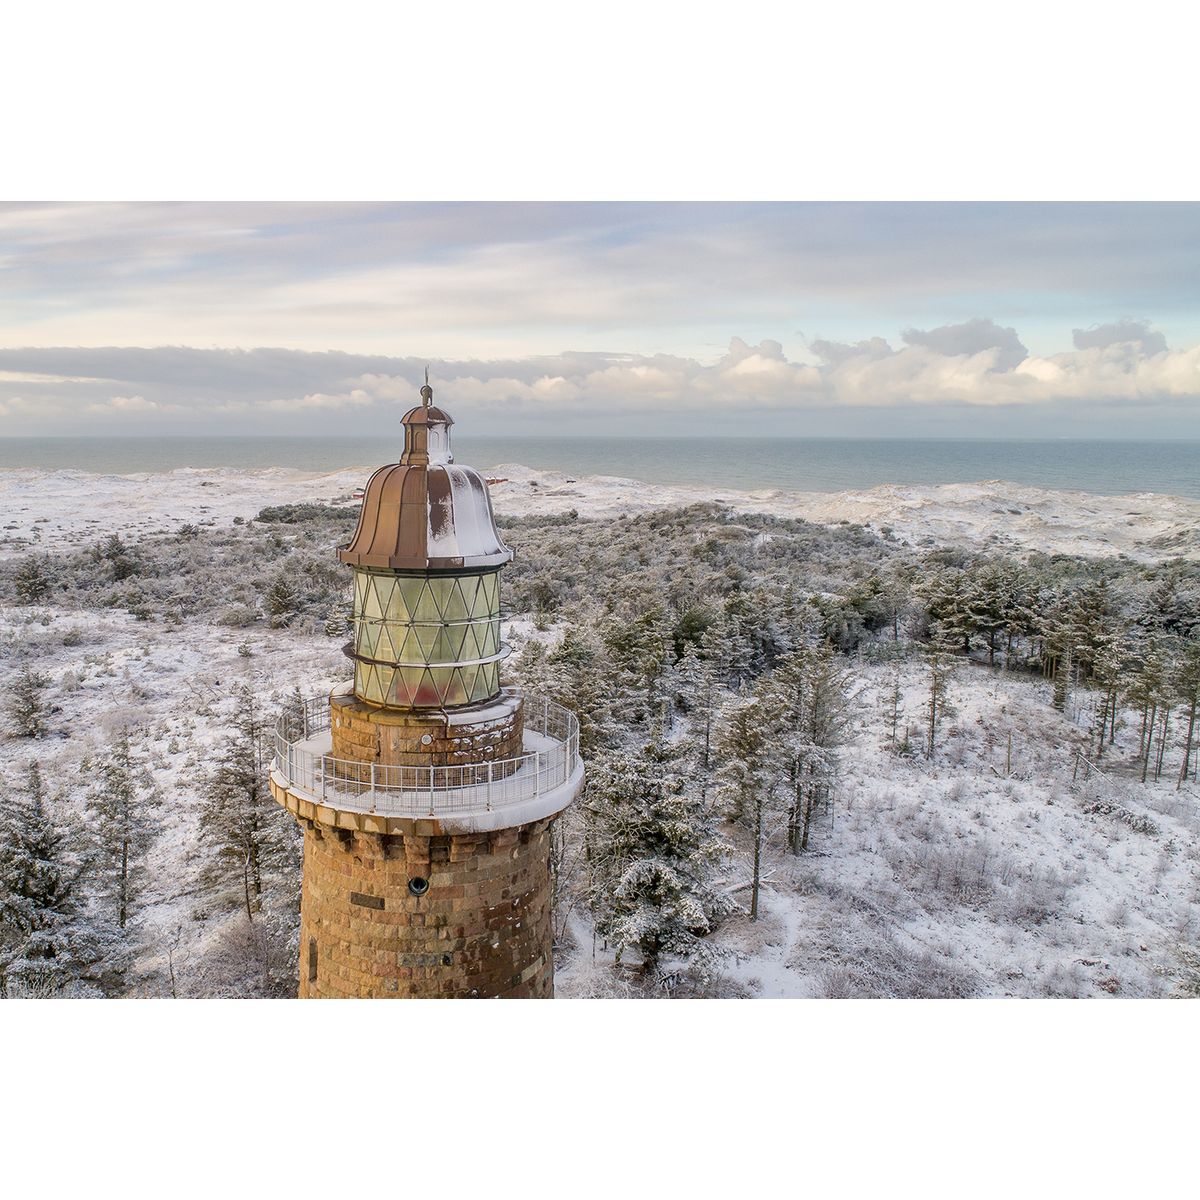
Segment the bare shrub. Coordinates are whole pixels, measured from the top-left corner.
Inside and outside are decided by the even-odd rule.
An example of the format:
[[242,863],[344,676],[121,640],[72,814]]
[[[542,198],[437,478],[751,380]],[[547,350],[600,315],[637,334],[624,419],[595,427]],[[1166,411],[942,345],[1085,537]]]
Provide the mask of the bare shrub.
[[1001,906],[1001,913],[1004,919],[1015,924],[1040,926],[1059,916],[1066,904],[1071,886],[1065,877],[1050,868],[1036,868],[1027,875],[1016,880],[1008,897]]
[[870,998],[923,999],[968,997],[978,992],[979,978],[971,971],[926,950],[912,951],[904,948],[890,935],[883,935],[869,953],[827,968],[818,975],[818,996],[837,999]]
[[195,973],[182,981],[181,993],[209,997],[238,998],[292,998],[296,993],[297,982],[295,974],[297,956],[293,951],[291,931],[286,922],[259,919],[251,922],[240,917],[231,921],[211,942],[196,965]]
[[958,802],[964,799],[967,795],[969,790],[966,780],[960,777],[953,780],[946,792],[946,800],[952,803]]
[[569,961],[555,979],[555,995],[561,999],[626,999],[643,997],[645,993],[634,981],[629,974],[616,968],[610,963],[593,961],[589,955],[578,955]]
[[920,898],[934,896],[962,905],[975,906],[982,904],[992,896],[1001,877],[1010,878],[1014,870],[1011,860],[997,851],[989,842],[981,841],[965,846],[934,841],[916,847],[901,856],[899,864],[892,864],[904,884]]
[[1068,965],[1058,965],[1034,982],[1040,995],[1049,998],[1079,999],[1086,995],[1090,990],[1089,982],[1080,966],[1074,962]]

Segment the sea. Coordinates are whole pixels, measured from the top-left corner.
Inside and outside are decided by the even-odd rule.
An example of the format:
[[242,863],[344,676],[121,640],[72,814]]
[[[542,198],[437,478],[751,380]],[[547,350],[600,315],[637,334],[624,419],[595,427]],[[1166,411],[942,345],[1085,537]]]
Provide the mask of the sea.
[[[1041,487],[1105,494],[1154,493],[1200,498],[1200,440],[1001,440],[736,438],[478,437],[455,437],[455,458],[488,472],[509,463],[579,475],[616,476],[663,484],[699,484],[748,491],[767,489],[832,492],[863,489],[883,484],[920,485],[1000,480]],[[287,467],[313,472],[375,466],[387,459],[387,447],[377,438],[335,437],[191,437],[0,437],[0,468],[74,469],[105,474],[155,473],[180,468],[241,468]]]

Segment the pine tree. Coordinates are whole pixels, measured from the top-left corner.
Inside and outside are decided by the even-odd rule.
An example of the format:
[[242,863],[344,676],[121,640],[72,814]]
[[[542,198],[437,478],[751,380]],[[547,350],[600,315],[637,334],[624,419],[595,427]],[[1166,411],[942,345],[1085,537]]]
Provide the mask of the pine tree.
[[1010,561],[984,561],[971,568],[966,581],[966,613],[970,628],[986,638],[989,665],[994,666],[1000,635],[1004,636],[1005,664],[1007,668],[1014,638],[1027,630],[1030,619],[1027,592],[1018,566]]
[[25,786],[19,793],[0,795],[0,996],[9,995],[14,987],[23,994],[48,995],[60,990],[75,974],[80,964],[77,940],[72,937],[70,922],[76,911],[73,876],[69,868],[65,835],[56,829],[47,812],[45,789],[37,762],[28,763]]
[[776,778],[772,762],[771,726],[762,699],[755,696],[735,701],[722,712],[717,741],[717,752],[722,762],[720,774],[723,795],[729,803],[731,819],[747,827],[753,838],[750,920],[757,920],[762,872],[762,856],[768,817],[774,814],[777,798]]
[[1058,645],[1054,660],[1054,666],[1052,694],[1052,701],[1054,708],[1061,712],[1065,712],[1069,696],[1073,659],[1071,646],[1068,642]]
[[264,605],[271,627],[280,628],[287,625],[295,616],[300,604],[299,594],[287,572],[280,572],[266,592],[264,598]]
[[672,653],[671,627],[663,606],[655,606],[630,619],[619,617],[609,618],[602,626],[602,637],[617,672],[616,683],[619,694],[628,706],[627,710],[633,718],[649,725],[661,716],[662,684],[665,670]]
[[1139,651],[1136,666],[1129,678],[1126,690],[1128,701],[1140,714],[1139,757],[1141,764],[1141,783],[1146,782],[1155,741],[1156,727],[1161,716],[1161,710],[1165,705],[1169,716],[1170,694],[1169,668],[1163,640],[1158,634],[1151,634]]
[[945,718],[951,715],[954,710],[948,695],[950,681],[958,663],[953,651],[958,643],[958,631],[953,628],[947,629],[935,623],[930,632],[930,641],[922,648],[928,673],[927,729],[926,758],[933,759],[936,750],[937,735]]
[[931,628],[937,627],[939,637],[948,653],[953,651],[956,643],[963,653],[969,655],[976,617],[971,608],[971,591],[964,571],[959,568],[937,568],[935,564],[930,564],[933,569],[918,588],[918,593],[925,600]]
[[147,786],[146,772],[139,770],[133,758],[127,732],[122,732],[110,751],[100,759],[96,767],[96,781],[86,806],[99,885],[119,928],[124,929],[140,887],[141,866],[157,832],[154,810],[160,803],[152,788]]
[[46,731],[47,711],[42,693],[49,683],[49,678],[26,665],[18,674],[11,687],[7,707],[12,730],[18,736],[30,738],[40,737]]
[[771,726],[771,742],[776,760],[781,763],[789,797],[787,817],[789,847],[794,855],[807,849],[812,816],[816,807],[830,804],[838,770],[838,749],[846,739],[852,722],[849,701],[850,676],[827,643],[816,647],[802,647],[783,660],[770,677],[764,678],[760,690],[765,702],[763,711]]
[[1200,705],[1200,628],[1183,644],[1175,676],[1175,685],[1180,702],[1186,714],[1187,723],[1183,758],[1175,790],[1181,788],[1188,775],[1194,744],[1198,709]]
[[15,591],[19,603],[29,605],[42,602],[50,592],[51,580],[40,559],[31,556],[24,559],[16,574],[15,581]]
[[324,626],[324,631],[327,636],[334,637],[345,636],[351,627],[351,623],[342,605],[334,605],[328,612]]
[[247,918],[253,920],[254,911],[260,911],[265,873],[282,860],[287,848],[286,834],[266,782],[266,737],[253,692],[244,684],[236,690],[237,715],[232,732],[216,751],[213,763],[204,782],[200,830],[213,855],[209,878],[237,879],[241,886]]
[[571,708],[580,720],[580,751],[586,755],[601,747],[614,748],[617,743],[616,731],[620,723],[616,715],[622,703],[622,697],[614,675],[615,669],[591,620],[585,618],[567,630],[561,642],[546,657],[544,670],[536,668],[543,681],[539,684],[550,698]]
[[307,736],[307,716],[305,703],[299,685],[296,685],[281,706],[280,716],[286,723],[287,736],[291,740],[298,740]]
[[98,548],[97,555],[110,563],[114,581],[119,581],[129,577],[137,572],[137,563],[128,547],[117,534],[113,533]]
[[904,714],[902,678],[900,666],[896,665],[887,683],[883,701],[885,721],[888,729],[889,744],[893,752],[899,752],[898,728]]
[[1092,674],[1093,681],[1100,693],[1100,700],[1093,723],[1093,733],[1095,737],[1095,752],[1098,758],[1102,757],[1106,747],[1114,740],[1121,685],[1128,668],[1128,657],[1123,638],[1120,634],[1110,632],[1096,651]]
[[728,849],[717,834],[717,820],[709,805],[697,795],[679,768],[678,754],[665,746],[657,732],[636,755],[621,751],[601,753],[590,766],[585,805],[588,856],[591,875],[589,894],[598,932],[613,944],[619,963],[622,952],[631,946],[641,954],[643,973],[653,972],[664,956],[707,963],[714,955],[705,938],[733,905],[714,887],[713,872]]
[[676,690],[681,707],[691,716],[691,726],[696,748],[696,754],[701,771],[706,774],[710,768],[714,723],[719,704],[718,667],[714,660],[702,656],[694,643],[689,641],[678,664],[676,675]]

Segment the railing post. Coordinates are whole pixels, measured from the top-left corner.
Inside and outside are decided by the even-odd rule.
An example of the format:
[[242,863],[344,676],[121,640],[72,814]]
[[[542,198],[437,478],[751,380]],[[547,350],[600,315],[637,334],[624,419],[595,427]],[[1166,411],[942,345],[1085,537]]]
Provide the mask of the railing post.
[[535,801],[540,797],[540,782],[541,760],[540,751],[535,751],[534,759],[535,763]]
[[488,773],[487,778],[486,805],[486,809],[489,813],[492,808],[492,793],[493,771],[494,764],[491,760],[487,764]]
[[429,815],[432,819],[435,813],[434,790],[434,774],[435,768],[431,765],[428,769],[429,773]]
[[370,778],[371,811],[375,812],[377,803],[376,796],[376,765],[373,761],[370,766],[371,773]]
[[322,801],[326,801],[326,787],[327,779],[326,756],[321,756],[320,760],[320,792]]

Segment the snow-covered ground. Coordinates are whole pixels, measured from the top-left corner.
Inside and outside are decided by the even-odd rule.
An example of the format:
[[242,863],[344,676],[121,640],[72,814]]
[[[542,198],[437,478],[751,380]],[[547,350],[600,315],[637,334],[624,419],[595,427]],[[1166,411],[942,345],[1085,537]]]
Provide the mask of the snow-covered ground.
[[[935,762],[896,756],[889,747],[883,699],[893,677],[891,666],[858,666],[858,733],[845,752],[846,770],[834,808],[815,823],[808,852],[791,856],[778,821],[768,845],[759,920],[741,914],[727,921],[715,939],[727,954],[718,967],[718,993],[770,998],[835,996],[1134,997],[1199,994],[1200,971],[1200,789],[1190,782],[1177,792],[1177,760],[1158,782],[1141,785],[1132,766],[1138,730],[1124,726],[1100,773],[1074,767],[1090,713],[1056,714],[1045,683],[973,666],[958,670],[950,692],[956,711]],[[574,919],[575,953],[558,973],[560,995],[614,994],[610,954],[594,950],[585,919]],[[927,685],[919,663],[901,667],[906,725],[919,728]],[[744,906],[748,901],[748,845],[740,845],[727,885]]]
[[[853,522],[879,530],[890,528],[898,537],[916,544],[950,544],[1090,555],[1124,554],[1147,562],[1175,556],[1200,559],[1200,500],[1153,494],[1118,496],[1043,489],[1000,481],[932,486],[884,486],[840,493],[767,491],[744,492],[696,486],[660,485],[607,476],[574,477],[507,463],[494,471],[507,481],[492,486],[493,504],[502,517],[575,510],[583,517],[608,517],[715,500],[741,512],[758,512],[825,523]],[[115,529],[132,535],[252,516],[266,505],[308,502],[347,503],[370,471],[354,467],[323,475],[273,467],[259,470],[182,469],[156,474],[110,475],[28,469],[0,470],[0,555],[84,545]]]
[[132,728],[135,757],[148,765],[162,805],[156,812],[162,828],[149,855],[146,890],[134,908],[133,941],[140,949],[130,983],[139,994],[164,995],[167,950],[172,947],[182,994],[189,994],[189,971],[202,961],[207,946],[240,920],[239,913],[214,912],[199,882],[200,778],[209,765],[214,744],[227,734],[234,712],[233,689],[244,681],[261,699],[264,713],[272,715],[295,686],[317,695],[345,677],[345,660],[336,641],[270,629],[238,630],[192,623],[182,627],[139,621],[123,611],[66,611],[40,605],[35,608],[0,608],[0,648],[19,647],[23,657],[50,681],[44,693],[52,708],[47,734],[40,739],[4,738],[0,743],[0,777],[12,787],[21,787],[24,765],[35,755],[60,817],[79,819],[94,779],[91,766],[121,728]]
[[[860,666],[860,725],[834,812],[822,816],[809,853],[796,860],[777,843],[770,854],[760,922],[732,919],[718,937],[729,953],[721,970],[732,993],[759,996],[915,994],[1138,996],[1195,993],[1200,985],[1200,798],[1194,785],[1175,791],[1172,762],[1163,781],[1142,786],[1128,772],[1137,730],[1123,729],[1103,776],[1073,779],[1073,752],[1083,741],[1088,713],[1055,714],[1043,682],[964,665],[952,684],[955,714],[936,762],[896,757],[885,744],[882,698],[892,667]],[[0,649],[20,647],[51,681],[47,696],[56,708],[45,739],[0,739],[0,773],[14,785],[31,753],[39,757],[51,793],[81,805],[89,781],[85,764],[121,724],[138,723],[163,802],[163,831],[151,855],[149,885],[134,928],[140,953],[134,975],[147,994],[164,994],[168,947],[184,993],[214,939],[226,936],[239,914],[211,912],[197,884],[198,770],[231,717],[230,689],[246,679],[268,705],[295,689],[317,695],[348,675],[337,639],[301,630],[145,622],[119,611],[70,611],[38,606],[0,610]],[[1078,553],[1196,556],[1200,502],[1160,497],[1104,497],[993,484],[877,489],[837,495],[737,494],[597,478],[578,480],[511,467],[493,495],[502,515],[567,510],[602,516],[715,498],[745,510],[892,527],[899,536],[975,543],[1002,535],[1024,546]],[[318,476],[272,471],[178,471],[156,476],[89,476],[82,472],[9,471],[0,476],[7,553],[64,550],[115,532],[132,541],[151,531],[252,516],[266,504],[348,500],[364,471]],[[560,970],[560,995],[584,994],[597,985],[588,933],[573,919],[579,942]],[[902,666],[907,722],[919,727],[925,683],[917,663]],[[509,640],[542,636],[530,621],[513,621]],[[744,900],[745,863],[730,870],[729,886]]]

